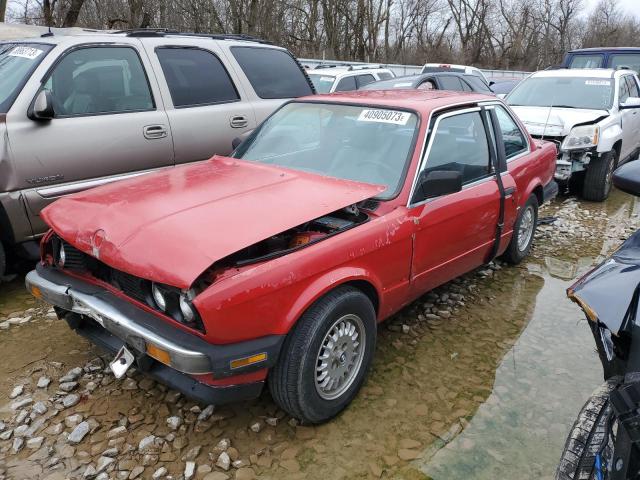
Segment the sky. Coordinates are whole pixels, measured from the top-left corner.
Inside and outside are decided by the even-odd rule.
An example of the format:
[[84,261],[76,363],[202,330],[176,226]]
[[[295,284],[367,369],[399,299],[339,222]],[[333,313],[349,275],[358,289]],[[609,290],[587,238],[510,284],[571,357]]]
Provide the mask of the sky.
[[[621,8],[631,15],[635,15],[636,17],[640,18],[640,0],[619,0],[619,4]],[[587,5],[587,9],[590,10],[595,7],[599,0],[585,0],[585,4]]]

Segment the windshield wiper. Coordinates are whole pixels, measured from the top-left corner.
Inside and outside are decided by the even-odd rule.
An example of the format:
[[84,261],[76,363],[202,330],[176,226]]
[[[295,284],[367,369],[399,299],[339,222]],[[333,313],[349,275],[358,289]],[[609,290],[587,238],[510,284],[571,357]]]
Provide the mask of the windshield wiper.
[[580,108],[575,106],[569,105],[551,105],[550,108],[568,108],[573,109]]

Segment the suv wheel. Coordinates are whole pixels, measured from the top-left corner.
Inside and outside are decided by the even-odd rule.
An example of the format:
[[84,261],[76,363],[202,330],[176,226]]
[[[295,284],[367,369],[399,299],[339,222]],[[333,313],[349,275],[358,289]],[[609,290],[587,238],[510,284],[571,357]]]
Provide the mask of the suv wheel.
[[603,201],[608,198],[612,185],[612,178],[614,169],[617,162],[617,152],[614,150],[605,153],[596,158],[593,158],[588,165],[585,174],[583,189],[583,198],[592,201]]
[[338,288],[316,302],[302,316],[287,337],[278,361],[269,376],[269,387],[273,398],[280,407],[294,417],[305,423],[321,423],[329,420],[346,408],[360,389],[371,364],[376,341],[376,313],[368,297],[355,288],[345,286]]
[[6,270],[6,253],[3,245],[1,241],[0,244],[0,279],[5,276]]
[[512,237],[508,247],[503,256],[506,261],[512,264],[518,264],[528,255],[531,249],[537,226],[538,212],[538,199],[533,193],[529,198],[524,206],[521,210],[515,223]]

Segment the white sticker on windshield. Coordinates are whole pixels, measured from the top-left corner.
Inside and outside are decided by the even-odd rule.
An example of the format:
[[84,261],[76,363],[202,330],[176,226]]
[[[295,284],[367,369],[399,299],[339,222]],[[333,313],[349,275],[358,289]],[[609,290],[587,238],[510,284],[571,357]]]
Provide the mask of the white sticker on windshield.
[[402,82],[398,83],[396,83],[395,82],[394,87],[408,87],[412,86],[412,83],[410,82]]
[[335,77],[328,77],[324,76],[326,77],[320,77],[320,81],[327,82],[333,82],[334,78]]
[[36,58],[44,51],[33,47],[19,46],[12,49],[8,54],[10,56],[27,58],[32,60]]
[[411,115],[410,113],[398,111],[378,109],[367,109],[362,111],[357,120],[359,121],[388,123],[400,125],[406,125]]
[[599,86],[609,86],[611,85],[611,81],[609,80],[586,80],[584,85]]

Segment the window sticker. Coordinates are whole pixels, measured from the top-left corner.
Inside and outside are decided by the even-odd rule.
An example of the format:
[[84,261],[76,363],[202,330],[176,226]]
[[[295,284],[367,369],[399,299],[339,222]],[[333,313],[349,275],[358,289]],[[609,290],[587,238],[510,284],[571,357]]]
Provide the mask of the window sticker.
[[327,82],[333,82],[334,78],[335,77],[329,77],[323,76],[325,77],[320,77],[320,81]]
[[584,85],[597,86],[609,86],[611,85],[611,81],[609,80],[586,80]]
[[365,109],[360,114],[357,121],[387,123],[399,125],[406,125],[411,115],[410,113],[406,112],[389,110],[379,109]]
[[412,83],[410,82],[402,82],[398,83],[396,83],[395,82],[394,87],[408,87],[412,86]]
[[19,46],[12,49],[8,54],[10,56],[26,58],[32,60],[36,58],[44,52],[42,50],[32,47],[23,46]]

